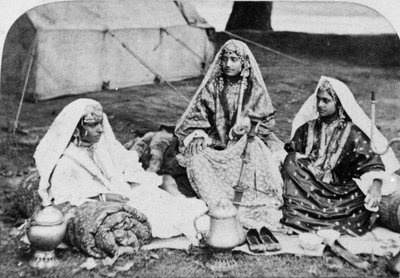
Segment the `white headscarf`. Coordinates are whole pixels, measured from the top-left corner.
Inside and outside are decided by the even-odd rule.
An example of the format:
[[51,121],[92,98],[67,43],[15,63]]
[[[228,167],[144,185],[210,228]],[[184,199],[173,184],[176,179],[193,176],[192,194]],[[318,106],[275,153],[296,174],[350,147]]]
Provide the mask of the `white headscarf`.
[[[326,80],[330,83],[337,95],[344,110],[351,120],[357,126],[370,138],[372,122],[362,109],[358,104],[350,90],[343,82],[329,77],[321,76],[318,84],[313,94],[308,98],[294,118],[292,125],[291,138],[292,138],[298,128],[307,122],[317,118],[318,117],[317,104],[317,95],[318,89]],[[395,172],[396,170],[400,168],[400,164],[391,148],[389,148],[388,152],[381,156],[383,162],[385,166],[386,172],[391,173]],[[376,127],[374,127],[374,139],[373,137],[374,144],[378,149],[382,149],[387,146],[388,142]]]
[[[47,192],[50,186],[50,181],[51,175],[58,161],[70,142],[73,134],[80,120],[87,112],[86,107],[91,106],[101,108],[101,104],[94,100],[82,98],[74,101],[65,107],[56,118],[43,138],[40,142],[34,154],[36,165],[40,175],[39,194],[42,199],[42,204],[47,205],[51,203],[51,198]],[[125,190],[129,190],[129,185],[123,182],[123,176],[122,178],[123,169],[118,169],[123,166],[123,161],[127,154],[121,154],[121,152],[126,151],[120,143],[116,139],[107,118],[106,114],[103,113],[103,133],[99,142],[95,144],[94,151],[94,156],[99,162],[102,169],[108,177],[116,178],[121,181],[115,191],[120,192]],[[132,166],[136,163],[130,163]]]

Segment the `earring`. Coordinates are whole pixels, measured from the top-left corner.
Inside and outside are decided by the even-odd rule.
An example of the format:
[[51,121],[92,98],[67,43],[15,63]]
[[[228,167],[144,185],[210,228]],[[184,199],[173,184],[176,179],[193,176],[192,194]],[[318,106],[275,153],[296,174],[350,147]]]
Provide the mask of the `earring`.
[[342,106],[340,106],[339,109],[339,118],[341,119],[345,119],[344,111]]
[[78,128],[77,127],[74,131],[73,136],[72,134],[73,140],[73,142],[77,145],[75,146],[80,146],[80,141],[81,143],[80,137],[80,133]]
[[243,77],[243,80],[249,76],[250,74],[250,65],[248,61],[246,59],[243,63],[243,68],[241,72],[241,76]]
[[86,129],[84,135],[85,136],[89,135],[88,134],[88,131]]
[[79,130],[80,129],[76,128],[75,129],[72,136],[76,138],[77,137],[79,137]]

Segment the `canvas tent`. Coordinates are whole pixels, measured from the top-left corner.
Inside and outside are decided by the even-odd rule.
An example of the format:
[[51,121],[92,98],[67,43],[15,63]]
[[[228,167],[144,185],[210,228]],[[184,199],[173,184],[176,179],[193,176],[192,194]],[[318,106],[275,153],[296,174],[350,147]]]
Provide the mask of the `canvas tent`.
[[78,94],[100,90],[104,88],[112,89],[152,83],[160,76],[169,81],[179,80],[200,75],[214,56],[214,47],[208,35],[210,27],[195,11],[189,4],[170,1],[144,1],[120,0],[118,1],[94,1],[63,2],[43,5],[30,10],[16,21],[8,33],[3,53],[1,81],[2,93],[18,93],[22,91],[24,80],[28,76],[26,95],[39,100],[48,99],[64,95]]

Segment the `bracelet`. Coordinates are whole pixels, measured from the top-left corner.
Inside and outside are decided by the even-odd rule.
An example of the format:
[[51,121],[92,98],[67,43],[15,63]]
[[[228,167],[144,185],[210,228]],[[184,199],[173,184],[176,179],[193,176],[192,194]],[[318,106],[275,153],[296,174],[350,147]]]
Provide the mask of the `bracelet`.
[[106,197],[104,193],[101,193],[99,196],[100,201],[102,202],[106,202]]

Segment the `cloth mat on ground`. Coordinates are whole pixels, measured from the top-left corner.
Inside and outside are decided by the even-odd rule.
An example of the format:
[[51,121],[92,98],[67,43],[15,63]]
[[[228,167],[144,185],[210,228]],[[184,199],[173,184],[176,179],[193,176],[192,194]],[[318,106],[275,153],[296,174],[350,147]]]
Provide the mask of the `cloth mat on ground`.
[[[341,236],[338,241],[349,251],[355,254],[373,254],[378,256],[382,256],[388,252],[395,254],[400,251],[400,234],[394,232],[382,227],[374,227],[373,229],[362,236],[357,237],[345,236]],[[246,244],[237,247],[232,251],[240,251],[248,254],[257,255],[292,254],[310,256],[323,256],[324,243],[314,250],[312,251],[303,249],[300,245],[298,235],[291,235],[275,234],[281,245],[281,250],[276,252],[268,252],[260,254],[251,252]]]
[[[340,237],[339,241],[346,249],[355,254],[373,254],[378,256],[382,256],[387,253],[397,254],[400,250],[400,234],[394,232],[382,227],[375,227],[369,232],[359,237],[344,236]],[[299,244],[299,240],[298,235],[286,235],[275,233],[275,234],[281,245],[281,250],[276,252],[254,253],[249,250],[247,244],[244,244],[233,249],[233,251],[238,251],[253,255],[264,255],[293,254],[303,256],[322,256],[325,245],[321,244],[317,249],[312,251],[303,249]],[[185,236],[166,239],[155,239],[150,244],[142,246],[142,250],[147,250],[163,248],[189,250],[191,243]]]

